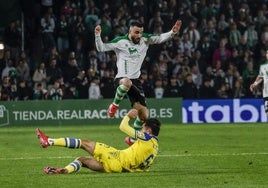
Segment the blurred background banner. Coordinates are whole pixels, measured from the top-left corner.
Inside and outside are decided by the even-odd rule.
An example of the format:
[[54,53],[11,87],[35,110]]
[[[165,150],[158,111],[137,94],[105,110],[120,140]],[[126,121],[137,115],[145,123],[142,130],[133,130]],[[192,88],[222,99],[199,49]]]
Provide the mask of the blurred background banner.
[[[122,118],[131,108],[130,104],[128,100],[123,100],[118,111],[112,119],[107,117],[107,107],[111,100],[102,99],[104,100],[75,100],[53,101],[28,101],[6,102],[2,102],[0,108],[0,126],[20,126],[31,125],[35,126],[46,125],[95,125],[119,125]],[[164,124],[167,123],[181,123],[181,98],[175,99],[164,99],[160,100],[156,99],[148,99],[147,102],[149,108],[148,112],[150,117],[157,118]]]
[[219,99],[215,100],[183,100],[183,123],[242,123],[249,122],[247,123],[258,122],[267,122],[267,116],[264,110],[264,106],[263,99]]

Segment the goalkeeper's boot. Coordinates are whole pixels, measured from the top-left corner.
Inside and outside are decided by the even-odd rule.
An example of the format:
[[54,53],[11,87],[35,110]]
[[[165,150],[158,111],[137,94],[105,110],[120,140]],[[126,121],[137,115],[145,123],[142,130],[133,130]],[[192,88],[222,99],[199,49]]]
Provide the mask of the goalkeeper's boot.
[[115,114],[118,108],[118,105],[116,105],[114,103],[110,104],[110,105],[108,109],[108,115],[109,117],[113,117]]
[[66,173],[66,170],[63,168],[59,168],[49,167],[45,167],[44,170],[45,173],[48,174],[62,174]]
[[41,132],[42,131],[38,128],[37,127],[36,132],[37,136],[40,142],[40,145],[44,148],[49,147],[47,146],[51,146],[50,145],[48,141],[48,136]]
[[125,143],[129,145],[130,146],[134,144],[135,140],[128,136],[125,138]]

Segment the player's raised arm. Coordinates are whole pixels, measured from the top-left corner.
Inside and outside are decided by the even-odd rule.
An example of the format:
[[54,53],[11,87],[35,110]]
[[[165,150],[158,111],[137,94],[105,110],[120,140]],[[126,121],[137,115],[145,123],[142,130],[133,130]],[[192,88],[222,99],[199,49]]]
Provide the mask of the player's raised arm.
[[101,36],[101,32],[102,30],[100,25],[97,25],[94,30],[95,34],[95,42],[96,48],[98,52],[110,51],[115,49],[116,47],[116,43],[103,43]]
[[100,25],[97,25],[95,28],[95,35],[98,36],[96,35],[100,36],[102,30]]
[[181,28],[182,22],[181,20],[177,20],[175,24],[173,26],[171,30],[165,33],[163,33],[159,35],[152,35],[149,39],[149,44],[159,44],[167,41],[174,37],[180,30]]
[[139,112],[135,109],[131,109],[133,110],[130,110],[127,114],[122,120],[120,124],[120,127],[119,127],[121,131],[132,137],[135,137],[135,132],[134,128],[129,125],[129,120],[137,117],[138,113]]
[[174,33],[178,33],[181,27],[182,23],[182,21],[181,20],[177,20],[175,24],[172,28],[172,30]]

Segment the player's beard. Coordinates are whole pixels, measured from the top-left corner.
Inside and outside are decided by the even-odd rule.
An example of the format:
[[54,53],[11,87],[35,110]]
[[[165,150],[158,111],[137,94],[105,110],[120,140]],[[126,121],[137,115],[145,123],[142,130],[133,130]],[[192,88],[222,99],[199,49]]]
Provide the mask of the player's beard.
[[137,38],[131,37],[132,42],[135,44],[139,44],[140,40],[140,38]]

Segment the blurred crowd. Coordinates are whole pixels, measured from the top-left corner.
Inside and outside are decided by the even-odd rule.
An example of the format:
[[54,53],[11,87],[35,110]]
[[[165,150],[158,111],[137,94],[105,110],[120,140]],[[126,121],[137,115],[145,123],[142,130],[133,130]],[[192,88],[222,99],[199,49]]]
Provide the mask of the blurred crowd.
[[[4,30],[3,39],[5,47],[3,57],[0,61],[0,100],[49,100],[113,98],[114,94],[113,78],[116,73],[116,55],[112,52],[96,52],[94,38],[94,27],[99,24],[102,28],[102,39],[107,42],[118,36],[128,34],[129,23],[135,20],[142,22],[146,33],[158,34],[169,31],[177,19],[181,19],[183,24],[180,33],[171,40],[163,44],[150,47],[141,71],[141,78],[147,98],[180,97],[187,99],[234,98],[244,98],[261,97],[261,87],[251,93],[248,86],[254,81],[258,73],[259,65],[266,61],[265,55],[268,45],[268,0],[144,0],[41,0],[36,6],[35,15],[25,16],[23,26],[20,20],[12,21]],[[21,35],[23,31],[25,34],[23,39]]]

